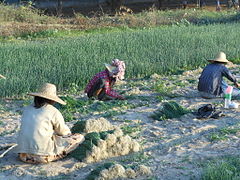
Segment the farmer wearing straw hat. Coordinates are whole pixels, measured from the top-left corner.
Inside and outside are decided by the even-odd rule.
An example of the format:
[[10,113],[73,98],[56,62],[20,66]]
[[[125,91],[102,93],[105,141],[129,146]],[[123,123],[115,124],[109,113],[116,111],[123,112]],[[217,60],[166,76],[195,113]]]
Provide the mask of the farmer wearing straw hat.
[[89,82],[85,90],[85,92],[89,98],[95,97],[96,98],[99,100],[107,100],[118,99],[122,100],[125,98],[124,97],[120,95],[112,89],[113,86],[117,80],[123,80],[124,78],[125,69],[125,65],[124,61],[120,61],[119,59],[113,59],[111,64],[105,64],[106,69],[103,71],[96,74]]
[[60,159],[64,157],[69,153],[75,149],[80,143],[84,141],[84,136],[80,134],[71,134],[71,131],[65,123],[62,114],[52,105],[55,103],[59,103],[65,105],[66,103],[57,96],[56,91],[56,87],[54,84],[46,83],[41,87],[40,92],[33,93],[29,93],[30,96],[34,96],[34,104],[25,107],[21,120],[21,125],[19,133],[17,140],[18,145],[17,150],[20,160],[29,163],[37,164],[38,163],[46,163]]
[[220,52],[215,59],[212,59],[208,60],[210,63],[203,70],[199,79],[198,88],[200,95],[204,98],[213,98],[221,96],[225,94],[227,89],[228,85],[223,79],[223,77],[225,77],[231,81],[232,81],[237,88],[233,89],[232,96],[236,96],[240,95],[240,89],[236,89],[240,86],[237,82],[236,78],[229,70],[225,65],[229,62],[226,58],[226,54],[222,52]]

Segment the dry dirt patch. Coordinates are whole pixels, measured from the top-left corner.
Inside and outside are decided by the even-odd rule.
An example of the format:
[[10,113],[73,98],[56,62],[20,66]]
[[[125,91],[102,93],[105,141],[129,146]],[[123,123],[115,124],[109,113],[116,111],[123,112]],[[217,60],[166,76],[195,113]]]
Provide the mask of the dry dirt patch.
[[[6,178],[9,179],[85,179],[90,172],[103,163],[114,161],[122,165],[145,165],[151,168],[152,175],[140,177],[137,179],[144,179],[151,178],[168,180],[179,179],[200,179],[202,168],[205,162],[210,159],[226,155],[239,155],[239,150],[240,134],[237,130],[240,128],[239,121],[240,109],[234,109],[227,110],[222,108],[223,103],[222,99],[207,100],[199,97],[196,89],[197,85],[197,78],[200,75],[201,69],[186,72],[182,75],[177,75],[169,77],[154,76],[146,80],[131,80],[124,84],[119,84],[119,89],[124,90],[129,97],[127,101],[135,105],[124,109],[124,112],[107,118],[111,123],[122,128],[123,131],[141,144],[143,151],[123,156],[111,158],[95,163],[86,163],[80,162],[72,158],[66,158],[59,161],[44,165],[29,165],[18,161],[16,154],[12,151],[3,158],[0,159],[0,179]],[[226,116],[218,119],[211,119],[199,120],[192,114],[187,114],[179,118],[157,121],[153,120],[150,116],[160,107],[163,102],[168,100],[175,101],[181,105],[189,109],[196,110],[204,104],[213,103],[219,107]],[[15,142],[17,133],[20,123],[20,114],[12,104],[18,102],[13,101],[9,102],[5,102],[4,106],[11,104],[8,108],[1,110],[0,121],[0,146]],[[164,100],[158,98],[159,94],[153,88],[156,83],[166,83],[174,87],[171,93],[177,96],[166,96]],[[80,117],[85,120],[89,119],[100,118],[105,112],[83,116]],[[77,120],[66,123],[71,127]],[[229,129],[235,129],[236,131],[230,131]],[[233,67],[236,71],[238,66]]]

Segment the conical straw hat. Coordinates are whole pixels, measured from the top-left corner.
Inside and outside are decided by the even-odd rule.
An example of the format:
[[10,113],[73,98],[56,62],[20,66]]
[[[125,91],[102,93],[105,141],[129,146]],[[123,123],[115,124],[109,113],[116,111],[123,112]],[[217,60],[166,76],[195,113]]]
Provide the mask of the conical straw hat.
[[28,93],[28,95],[33,96],[37,96],[41,97],[57,102],[61,104],[66,105],[66,103],[57,96],[57,90],[55,85],[54,84],[46,83],[40,88],[39,92],[32,93]]
[[115,73],[117,67],[115,66],[111,66],[113,65],[107,64],[105,62],[105,67],[107,68],[109,72],[114,73]]
[[217,62],[228,63],[229,62],[226,58],[226,54],[224,52],[220,52],[216,57],[215,59],[211,59],[207,61],[213,62]]
[[0,78],[6,79],[6,77],[0,74]]

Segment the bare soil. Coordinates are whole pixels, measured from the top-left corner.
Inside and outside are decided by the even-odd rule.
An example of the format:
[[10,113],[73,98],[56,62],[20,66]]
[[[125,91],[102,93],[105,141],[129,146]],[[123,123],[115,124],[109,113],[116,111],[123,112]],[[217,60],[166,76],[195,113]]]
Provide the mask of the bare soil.
[[[227,134],[225,139],[213,141],[212,136],[224,128],[239,128],[239,123],[240,109],[223,109],[223,99],[219,98],[210,100],[201,98],[198,94],[197,89],[197,81],[202,69],[184,72],[182,75],[165,76],[153,75],[150,79],[130,80],[118,85],[118,89],[125,90],[125,95],[137,96],[137,98],[128,100],[129,102],[140,105],[133,108],[123,110],[124,113],[107,118],[112,124],[120,126],[139,127],[140,131],[132,132],[130,135],[142,144],[142,152],[138,154],[132,154],[115,158],[107,159],[101,162],[88,164],[79,162],[72,158],[68,158],[47,164],[39,165],[26,164],[19,161],[15,152],[11,151],[2,158],[0,158],[0,179],[27,179],[85,179],[88,174],[92,170],[97,166],[107,162],[115,161],[124,164],[131,163],[144,164],[150,167],[153,175],[147,178],[166,180],[175,180],[200,179],[203,168],[207,161],[211,159],[229,155],[234,156],[239,154],[240,132],[233,134]],[[173,100],[185,107],[194,111],[205,104],[212,103],[218,105],[218,109],[224,112],[225,116],[218,119],[198,119],[191,113],[185,115],[177,119],[170,119],[163,121],[155,121],[150,116],[163,104],[156,97],[160,95],[151,87],[157,82],[161,82],[170,87],[174,87],[173,93],[177,94],[178,96],[171,98],[166,97],[167,100]],[[18,100],[3,100],[6,104],[0,108],[1,112],[0,117],[0,147],[4,147],[7,144],[16,142],[16,138],[20,123],[21,109],[23,102]],[[104,112],[89,116],[79,116],[79,118],[84,119],[101,117]],[[232,71],[237,73],[239,66],[233,66]],[[75,121],[66,123],[71,127]],[[146,179],[146,177],[140,177],[136,179]],[[86,97],[81,91],[80,96]]]

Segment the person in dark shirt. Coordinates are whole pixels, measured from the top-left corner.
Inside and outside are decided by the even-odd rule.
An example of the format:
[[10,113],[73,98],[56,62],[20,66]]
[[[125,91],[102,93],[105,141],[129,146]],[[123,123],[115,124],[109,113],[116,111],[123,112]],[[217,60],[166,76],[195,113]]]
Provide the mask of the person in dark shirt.
[[198,90],[203,98],[211,98],[220,97],[224,95],[228,86],[228,85],[223,79],[223,77],[225,77],[234,83],[234,84],[237,88],[233,88],[232,96],[240,96],[240,89],[236,89],[240,86],[237,82],[236,78],[229,70],[225,65],[229,62],[226,58],[226,54],[222,52],[220,52],[215,59],[207,60],[211,63],[206,66],[203,70],[199,79],[198,88]]

